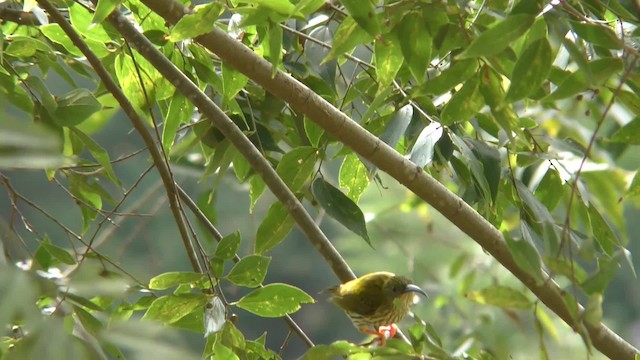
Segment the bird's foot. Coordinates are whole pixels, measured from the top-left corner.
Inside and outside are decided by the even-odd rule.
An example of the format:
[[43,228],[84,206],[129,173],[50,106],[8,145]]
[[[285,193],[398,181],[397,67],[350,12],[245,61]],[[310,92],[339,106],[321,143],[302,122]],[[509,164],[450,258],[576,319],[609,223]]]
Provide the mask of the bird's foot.
[[395,337],[397,330],[397,326],[394,324],[389,324],[387,325],[383,325],[379,326],[377,330],[365,329],[361,329],[361,332],[368,334],[374,335],[377,337],[370,342],[365,345],[369,345],[377,341],[383,348],[386,344],[386,340]]

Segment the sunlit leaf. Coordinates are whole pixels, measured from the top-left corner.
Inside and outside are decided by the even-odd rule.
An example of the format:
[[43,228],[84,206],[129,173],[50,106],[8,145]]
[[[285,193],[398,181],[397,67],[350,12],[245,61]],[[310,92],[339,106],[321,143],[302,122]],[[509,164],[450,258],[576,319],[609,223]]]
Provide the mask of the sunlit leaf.
[[313,175],[318,155],[318,150],[312,147],[298,147],[286,153],[282,158],[278,164],[276,171],[293,192],[299,192],[302,188]]
[[500,52],[525,33],[534,22],[536,16],[529,14],[515,14],[507,17],[489,29],[483,32],[476,38],[472,42],[459,56],[459,58],[469,58],[494,55]]
[[511,80],[511,84],[507,93],[505,100],[512,102],[533,94],[546,79],[550,70],[552,63],[552,49],[546,37],[531,43],[519,58],[514,69]]
[[300,309],[301,304],[315,302],[310,296],[303,291],[293,286],[285,284],[276,284],[267,285],[261,288],[256,289],[236,302],[234,305],[262,317],[280,317],[295,312]]
[[283,204],[279,202],[275,202],[270,207],[264,219],[258,228],[256,237],[255,252],[258,254],[263,254],[277,246],[289,233],[293,227],[294,221]]
[[477,291],[470,291],[465,294],[466,298],[481,304],[493,305],[504,308],[527,309],[532,307],[533,303],[520,291],[510,287],[498,285],[494,285]]
[[358,202],[362,193],[366,190],[369,183],[369,178],[368,174],[369,172],[357,155],[351,153],[346,156],[340,168],[339,175],[339,179],[340,187],[347,190],[347,196],[356,203]]
[[271,258],[258,255],[250,255],[243,258],[237,263],[234,266],[226,277],[230,281],[238,286],[255,287],[259,285],[264,281]]
[[149,288],[155,290],[162,290],[170,288],[178,285],[185,284],[194,283],[199,281],[203,279],[204,274],[191,272],[168,272],[156,276],[149,280]]

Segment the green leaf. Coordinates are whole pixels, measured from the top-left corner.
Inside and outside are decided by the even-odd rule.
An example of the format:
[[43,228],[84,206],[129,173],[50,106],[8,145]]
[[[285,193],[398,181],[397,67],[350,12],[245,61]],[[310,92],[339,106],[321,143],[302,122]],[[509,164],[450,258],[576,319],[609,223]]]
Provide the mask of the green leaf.
[[266,185],[260,176],[254,174],[250,181],[250,186],[249,191],[251,200],[250,209],[249,211],[252,212],[255,205],[259,199],[266,189]]
[[534,278],[538,286],[543,282],[541,267],[541,260],[540,255],[534,245],[530,230],[525,228],[529,227],[525,222],[521,222],[521,231],[523,235],[523,239],[513,239],[510,237],[506,236],[508,248],[517,264]]
[[[303,360],[322,360],[338,358],[356,354],[364,354],[369,355],[364,359],[369,359],[371,356],[369,352],[364,348],[355,344],[342,340],[341,341],[337,341],[329,345],[322,344],[311,347],[302,357]],[[352,356],[348,359],[359,359],[361,358]]]
[[603,58],[589,62],[586,68],[582,68],[576,71],[559,84],[558,88],[552,93],[542,99],[542,101],[551,102],[566,98],[572,96],[589,88],[601,85],[607,81],[614,75],[623,69],[624,66],[621,59],[607,58]]
[[624,90],[620,90],[617,96],[617,100],[621,103],[630,111],[637,116],[640,115],[640,97],[633,92]]
[[[251,0],[246,2],[252,3],[258,5],[258,8],[263,8],[259,10],[265,11],[272,10],[281,15],[287,16],[294,15],[295,7],[290,1],[286,0]],[[295,14],[298,15],[302,14]]]
[[598,270],[583,282],[579,285],[588,295],[599,294],[603,294],[616,275],[620,267],[619,264],[619,255],[610,259],[606,259],[602,258],[598,259]]
[[212,31],[216,20],[221,15],[224,10],[224,6],[218,2],[213,2],[203,5],[198,5],[193,8],[193,13],[184,16],[174,25],[169,34],[169,41],[176,42],[184,40],[188,38],[194,38]]
[[176,92],[171,99],[168,110],[164,119],[164,124],[162,134],[162,142],[165,152],[169,154],[178,129],[183,124],[188,123],[193,113],[194,105],[183,96],[180,92]]
[[230,281],[236,285],[248,287],[257,287],[264,281],[271,258],[258,255],[250,255],[243,258],[237,263],[234,266],[226,277]]
[[587,23],[583,23],[572,21],[571,26],[577,35],[584,40],[592,44],[609,49],[621,49],[623,44],[611,28],[603,24]]
[[283,204],[279,202],[275,202],[269,209],[264,219],[258,228],[256,238],[255,250],[256,254],[263,254],[277,246],[290,232],[295,222]]
[[351,52],[357,45],[368,43],[373,37],[357,24],[353,17],[347,17],[342,22],[335,33],[331,50],[327,56],[321,63],[324,64],[340,55]]
[[53,42],[62,45],[67,52],[72,55],[80,57],[80,56],[84,56],[80,50],[75,46],[71,40],[62,29],[59,24],[54,23],[40,26],[39,29],[43,34],[46,37]]
[[366,167],[356,154],[351,153],[344,157],[344,160],[341,165],[339,173],[339,181],[340,187],[347,190],[347,196],[355,203],[357,203],[360,197],[369,185],[368,171]]
[[593,235],[605,254],[612,256],[615,251],[616,247],[620,245],[620,243],[616,235],[602,215],[595,207],[593,204],[590,204],[588,211]]
[[469,59],[456,62],[449,68],[445,70],[438,76],[425,83],[420,89],[419,94],[429,95],[428,94],[440,95],[450,90],[459,84],[464,82],[475,74],[476,74],[478,68],[478,64],[476,60]]
[[41,246],[54,258],[65,264],[70,265],[75,265],[76,262],[73,256],[66,250],[62,248],[52,244],[49,242],[42,242]]
[[468,292],[465,295],[466,298],[481,304],[494,305],[503,308],[526,309],[530,309],[533,304],[521,291],[506,286],[494,285],[481,290]]
[[299,13],[306,17],[311,14],[318,10],[320,7],[324,5],[325,1],[323,0],[301,0],[295,4],[294,13]]
[[67,127],[78,125],[88,118],[96,112],[102,109],[102,106],[90,91],[83,88],[79,88],[71,91],[58,99],[58,105],[55,112],[56,121],[59,125]]
[[636,116],[633,120],[628,123],[614,133],[609,140],[613,142],[620,143],[625,143],[631,145],[640,145],[640,116]]
[[356,204],[339,190],[321,178],[317,178],[312,185],[312,191],[315,198],[322,207],[326,210],[327,214],[345,226],[346,228],[359,235],[370,245],[371,245],[367,231],[363,213]]
[[93,15],[88,9],[81,5],[73,2],[69,9],[69,18],[76,31],[80,32],[86,38],[97,42],[106,43],[112,41],[111,37],[102,23],[92,23]]
[[233,350],[219,342],[218,342],[214,344],[213,350],[216,359],[233,360],[239,360],[240,358],[235,354]]
[[223,259],[232,259],[237,252],[241,241],[241,235],[239,231],[236,231],[230,234],[229,234],[221,239],[216,248],[214,256]]
[[272,77],[274,77],[282,63],[282,52],[283,30],[278,23],[273,23],[275,24],[270,24],[266,37],[266,44],[268,45],[264,50],[264,57],[271,62],[272,66]]
[[624,198],[629,199],[636,197],[640,194],[640,169],[638,169],[635,174],[624,196]]
[[536,92],[546,79],[551,68],[553,57],[551,46],[546,38],[542,38],[529,45],[519,58],[514,68],[509,89],[504,101],[512,102],[526,97]]
[[121,186],[120,180],[116,175],[112,167],[107,151],[91,138],[73,126],[70,130],[80,140],[95,159],[103,168],[106,177],[110,180],[117,186]]
[[97,335],[103,330],[104,326],[98,319],[85,310],[78,306],[73,305],[73,309],[74,315],[78,318],[85,330],[92,335]]
[[480,34],[458,57],[461,59],[495,55],[499,53],[510,45],[514,41],[524,34],[535,21],[535,15],[527,14],[517,14],[508,16],[503,20],[494,26]]
[[540,201],[545,206],[551,211],[554,210],[562,198],[563,192],[563,187],[562,180],[556,170],[550,167],[546,172],[543,178],[535,191],[535,195]]
[[295,312],[300,309],[302,303],[314,303],[313,298],[301,290],[288,284],[274,283],[254,290],[233,304],[256,315],[264,317],[280,317]]
[[142,319],[150,319],[159,321],[165,324],[171,324],[176,322],[182,318],[196,311],[200,312],[204,312],[204,307],[209,300],[209,297],[203,294],[181,294],[179,295],[174,295],[162,296],[154,301],[144,315]]
[[226,103],[230,102],[238,93],[238,92],[244,88],[248,81],[248,79],[245,75],[229,66],[224,62],[222,65],[222,84],[223,88],[222,92]]
[[602,307],[603,299],[603,295],[600,293],[594,293],[589,296],[587,304],[585,307],[584,316],[585,321],[590,324],[595,325],[600,325],[603,317],[603,311]]
[[324,133],[324,129],[323,129],[315,123],[305,116],[304,121],[304,127],[307,137],[312,145],[316,147],[319,147],[321,139]]
[[107,18],[124,0],[102,0],[97,3],[96,7],[95,12],[91,21],[91,23],[95,24],[103,22]]
[[6,55],[15,57],[20,58],[29,58],[35,55],[37,51],[42,51],[46,53],[50,53],[52,49],[44,42],[38,39],[24,36],[17,36],[12,38],[11,42],[8,43],[4,52]]
[[365,30],[372,36],[377,36],[380,32],[380,26],[375,10],[375,4],[370,0],[343,0],[342,3],[348,11],[349,13],[361,28]]
[[486,178],[489,188],[491,197],[491,201],[495,201],[497,196],[499,184],[501,179],[502,170],[499,151],[494,147],[490,146],[486,143],[473,139],[469,139],[469,143],[472,145],[471,149],[476,156],[480,161],[482,165],[484,177]]
[[[414,12],[410,12],[404,15],[402,21],[398,24],[394,30],[395,37],[400,39],[399,43],[405,63],[407,64],[414,78],[421,84],[424,80],[427,67],[431,61],[432,43],[432,38],[426,26],[425,20],[421,13]],[[406,34],[411,34],[411,36],[406,36]]]
[[546,256],[544,258],[544,262],[550,273],[564,276],[573,281],[580,283],[584,281],[587,277],[587,273],[585,271],[580,265],[575,262],[571,263],[570,260],[558,257]]
[[198,282],[204,278],[204,274],[192,272],[168,272],[156,276],[150,279],[149,284],[149,288],[153,290],[162,290],[166,289],[183,284],[188,284]]
[[384,36],[384,40],[376,40],[375,43],[374,52],[378,85],[378,91],[385,88],[391,84],[403,63],[404,61],[402,51],[400,47],[399,40],[393,32]]
[[294,149],[285,153],[277,166],[276,171],[291,190],[293,192],[299,192],[311,177],[313,175],[318,155],[318,150],[312,147],[307,147],[303,146]]
[[485,105],[483,97],[479,90],[480,76],[474,76],[464,84],[460,91],[456,92],[446,105],[442,113],[441,119],[442,125],[449,126],[455,123],[463,123],[468,121]]

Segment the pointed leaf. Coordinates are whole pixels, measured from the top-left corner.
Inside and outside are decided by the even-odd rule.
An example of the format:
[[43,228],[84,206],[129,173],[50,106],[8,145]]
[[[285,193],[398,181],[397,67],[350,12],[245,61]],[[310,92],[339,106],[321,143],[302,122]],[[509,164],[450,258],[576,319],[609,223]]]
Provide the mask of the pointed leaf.
[[450,90],[459,84],[464,82],[471,77],[477,72],[478,64],[476,60],[470,59],[469,59],[456,62],[449,68],[443,71],[441,74],[425,83],[420,90],[420,94],[429,94],[440,95]]
[[526,14],[515,14],[507,17],[494,26],[480,34],[459,56],[460,59],[495,55],[502,51],[514,41],[524,34],[534,22],[536,15]]
[[640,116],[636,116],[632,121],[628,123],[618,130],[611,136],[610,141],[618,143],[625,143],[631,145],[640,145]]
[[547,77],[551,67],[553,59],[551,46],[546,38],[542,38],[532,43],[522,54],[519,58],[514,68],[509,89],[504,101],[511,102],[521,99],[530,95],[537,91]]
[[76,264],[76,261],[72,255],[66,250],[62,248],[52,244],[49,242],[43,242],[41,245],[49,254],[61,262],[68,265],[72,265]]
[[385,35],[384,40],[376,40],[375,43],[374,56],[375,54],[376,71],[379,91],[389,86],[394,79],[404,61],[404,58],[400,47],[399,40],[393,33]]
[[230,281],[236,285],[248,287],[257,287],[264,281],[271,258],[258,255],[250,255],[243,258],[237,263],[234,266],[226,277]]
[[57,100],[58,104],[55,113],[56,122],[62,126],[68,127],[78,125],[98,111],[102,109],[102,105],[88,89],[80,88],[72,90]]
[[287,152],[282,158],[278,164],[276,170],[282,179],[289,187],[293,192],[297,192],[301,190],[314,173],[318,152],[314,147],[299,147]]
[[595,207],[592,203],[589,207],[589,218],[590,220],[592,233],[598,243],[605,254],[612,256],[616,248],[620,243],[616,235],[602,215]]
[[204,274],[192,272],[167,272],[154,277],[149,281],[149,288],[153,290],[162,290],[166,289],[183,284],[188,284],[198,282],[204,278]]
[[[432,43],[432,37],[428,30],[424,19],[421,13],[410,12],[404,16],[402,21],[398,24],[394,30],[397,38],[400,39],[400,45],[404,59],[410,70],[414,78],[421,84],[424,80],[427,67],[431,61]],[[411,34],[411,36],[406,36],[406,34]]]
[[340,187],[347,190],[347,196],[356,203],[369,184],[369,172],[366,167],[356,154],[352,153],[347,155],[342,163],[339,173],[339,179]]
[[285,284],[275,283],[256,289],[236,302],[234,305],[262,317],[280,317],[295,312],[300,309],[300,305],[304,303],[314,303],[313,298],[301,290],[293,286]]
[[221,239],[216,248],[214,256],[223,259],[232,259],[236,253],[239,247],[241,240],[241,236],[239,231],[236,231],[230,234],[229,234]]
[[377,36],[380,32],[380,25],[376,16],[375,9],[375,4],[370,0],[343,0],[342,3],[347,9],[350,15],[354,18],[358,25],[368,32],[371,36]]
[[621,49],[623,44],[621,40],[619,39],[611,28],[603,24],[572,22],[571,23],[572,28],[578,36],[590,43],[608,49]]
[[467,298],[478,303],[492,305],[504,308],[526,309],[530,309],[533,304],[521,291],[509,287],[498,285],[493,286],[481,290],[468,292],[464,295]]
[[144,315],[142,319],[151,319],[159,321],[165,324],[171,324],[192,313],[195,311],[203,312],[205,305],[209,302],[209,297],[203,294],[181,294],[179,295],[170,295],[161,297],[155,300]]
[[269,209],[263,221],[258,228],[256,238],[255,250],[256,254],[263,254],[278,245],[289,233],[293,227],[294,221],[283,204],[279,202],[275,202]]
[[312,188],[313,195],[320,205],[326,210],[328,214],[347,228],[360,236],[370,245],[371,245],[367,231],[363,213],[356,204],[339,190],[321,178],[317,178],[313,183]]
[[446,105],[442,113],[441,120],[443,125],[448,126],[457,123],[467,122],[485,105],[483,97],[479,90],[479,86],[480,80],[479,76],[474,76],[464,84],[460,91],[456,92]]
[[195,6],[193,13],[183,16],[173,27],[169,35],[169,41],[176,42],[190,38],[194,38],[212,31],[214,24],[218,17],[222,14],[224,7],[221,3],[216,2],[212,2],[208,4]]
[[373,37],[357,24],[353,17],[347,17],[342,22],[338,28],[334,36],[332,48],[328,55],[321,63],[327,63],[328,61],[346,53],[350,52],[358,45],[368,43]]

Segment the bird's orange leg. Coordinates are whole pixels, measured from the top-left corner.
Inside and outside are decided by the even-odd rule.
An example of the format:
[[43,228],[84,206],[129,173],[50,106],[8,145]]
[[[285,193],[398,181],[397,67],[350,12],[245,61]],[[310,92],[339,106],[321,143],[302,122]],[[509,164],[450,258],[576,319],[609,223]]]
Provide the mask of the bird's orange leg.
[[359,329],[363,333],[377,336],[377,338],[373,341],[378,340],[381,346],[386,346],[386,340],[395,337],[397,330],[397,326],[394,324],[387,325],[383,325],[379,326],[377,330],[365,329]]

